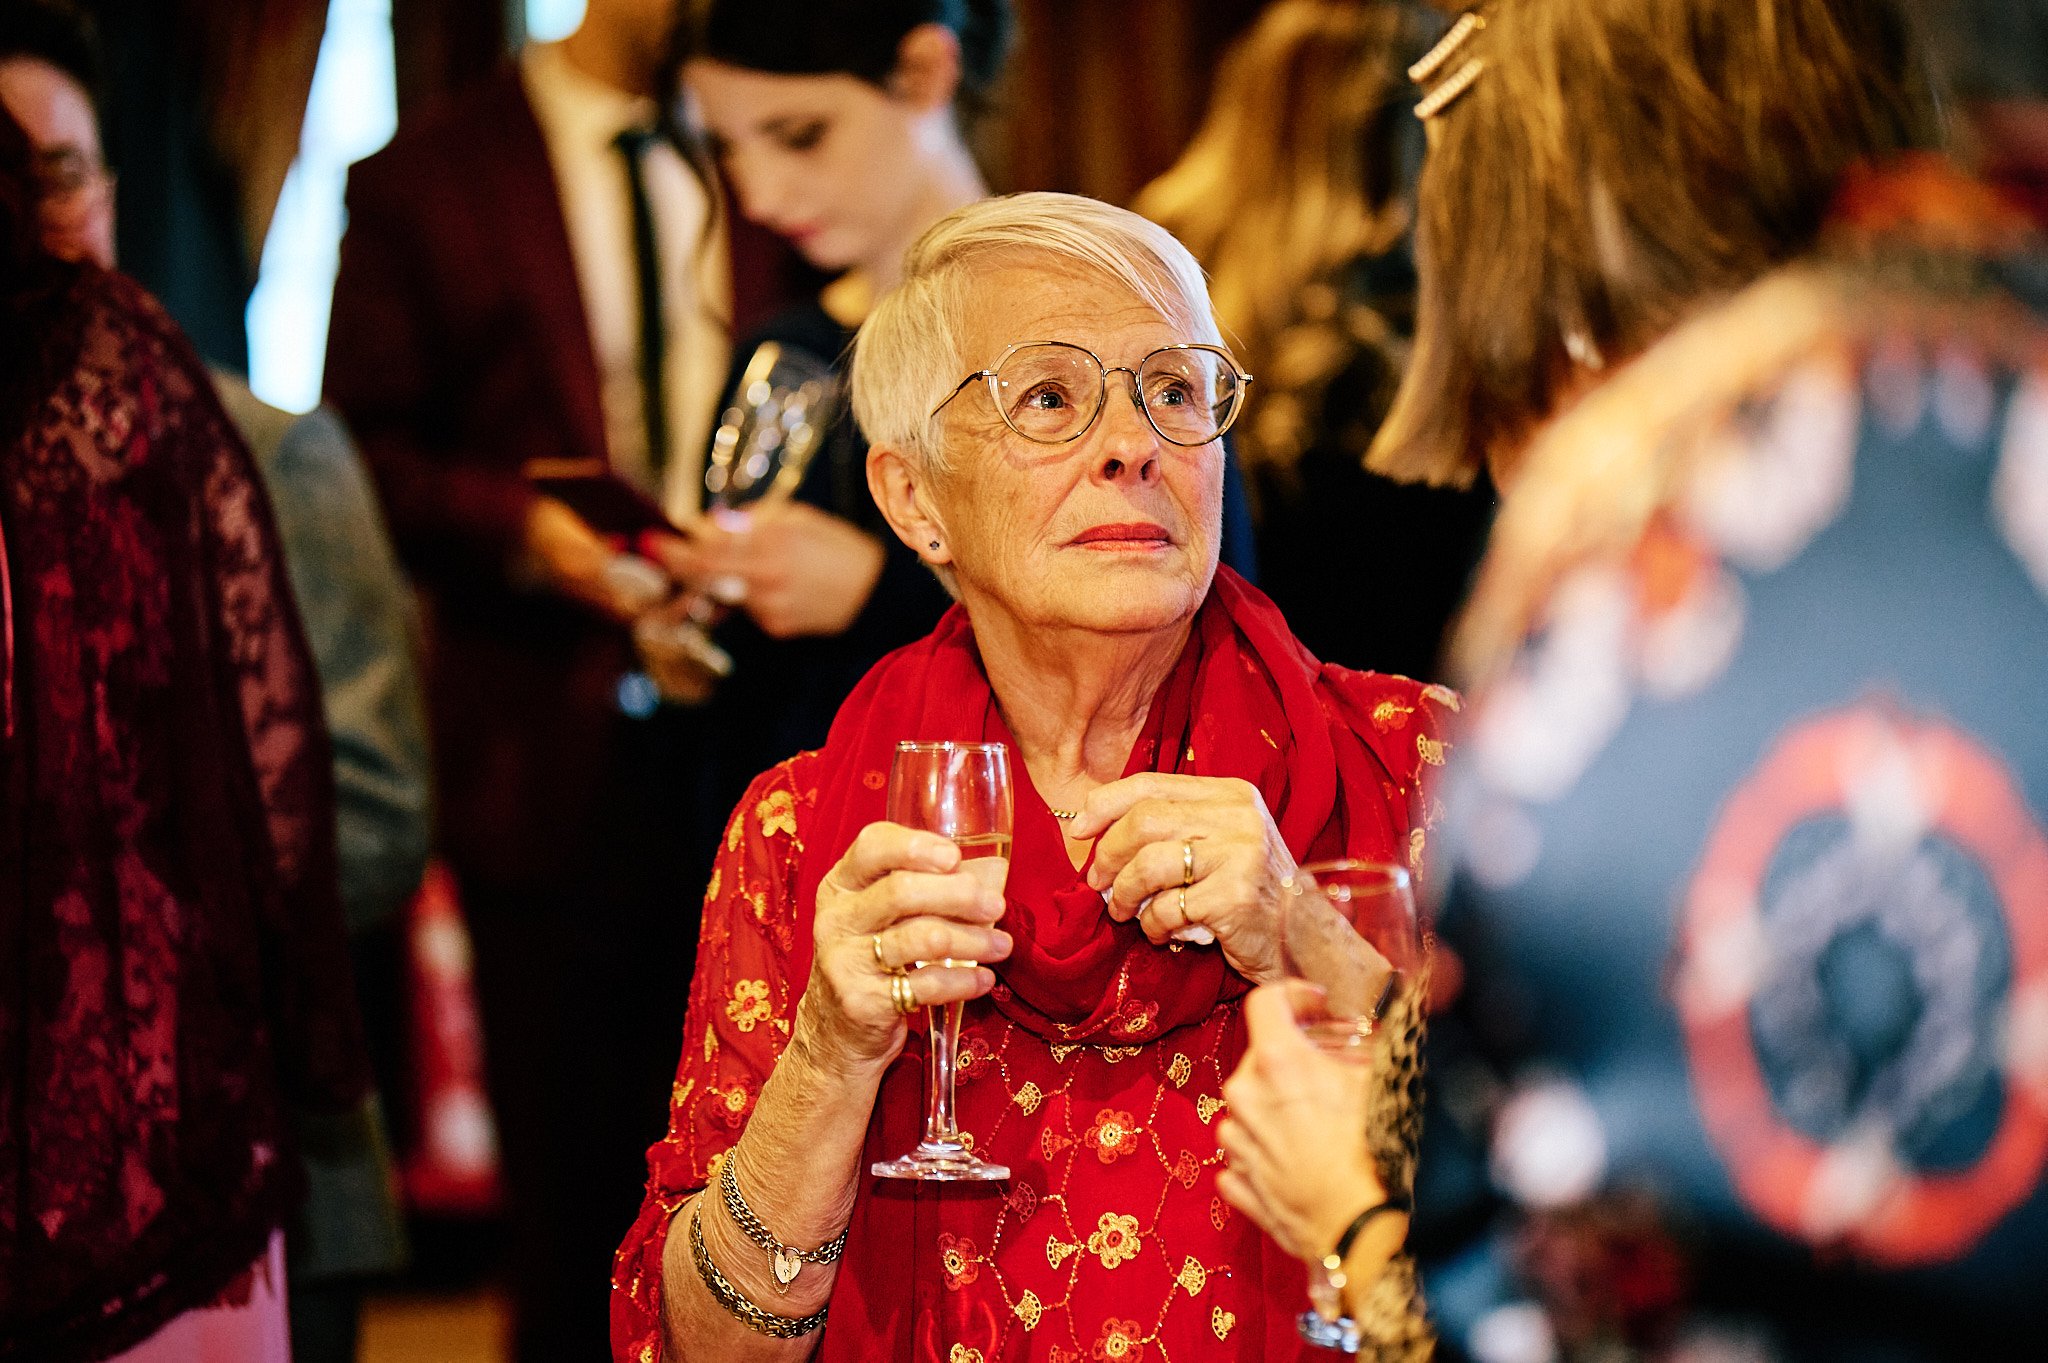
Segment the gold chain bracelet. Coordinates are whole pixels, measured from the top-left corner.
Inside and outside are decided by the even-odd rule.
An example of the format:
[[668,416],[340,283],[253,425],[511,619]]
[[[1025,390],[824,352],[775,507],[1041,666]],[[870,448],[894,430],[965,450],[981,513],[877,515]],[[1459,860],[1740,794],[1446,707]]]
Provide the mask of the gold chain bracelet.
[[830,1304],[808,1316],[797,1318],[782,1316],[763,1310],[745,1297],[718,1269],[710,1257],[702,1235],[700,1209],[693,1208],[690,1231],[693,1262],[704,1284],[721,1306],[751,1330],[771,1338],[792,1339],[811,1333],[825,1324]]
[[826,1266],[838,1261],[846,1242],[849,1230],[844,1229],[831,1241],[810,1251],[782,1244],[752,1211],[741,1193],[735,1170],[736,1158],[729,1152],[720,1173],[720,1193],[728,1215],[751,1242],[769,1255],[772,1273],[778,1293],[785,1294],[805,1263]]

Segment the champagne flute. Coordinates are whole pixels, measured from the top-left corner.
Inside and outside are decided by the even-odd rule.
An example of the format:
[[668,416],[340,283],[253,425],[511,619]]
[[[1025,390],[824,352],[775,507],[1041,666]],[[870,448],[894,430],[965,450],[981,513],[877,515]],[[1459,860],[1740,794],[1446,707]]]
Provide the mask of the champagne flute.
[[[962,868],[987,888],[1002,892],[1009,867],[1013,821],[1012,785],[1007,747],[998,743],[900,742],[892,764],[887,797],[887,818],[893,823],[946,835],[961,849]],[[997,1181],[1009,1178],[1010,1169],[975,1157],[960,1135],[955,1120],[956,1053],[964,1002],[927,1008],[930,1054],[924,1138],[912,1152],[898,1159],[875,1163],[870,1170],[876,1177],[946,1181]],[[953,968],[977,963],[950,959],[937,963]]]
[[[747,506],[786,499],[795,492],[837,418],[843,402],[843,386],[832,366],[822,358],[770,341],[758,346],[742,373],[732,404],[723,412],[713,435],[703,478],[705,511],[712,516],[741,514]],[[660,701],[689,706],[702,705],[734,670],[734,659],[711,635],[727,608],[739,600],[745,584],[736,579],[718,579],[686,592],[668,608],[643,614],[632,631],[642,664],[621,693],[629,713],[649,713]],[[655,573],[656,603],[667,594],[667,578],[643,560],[644,573],[627,569],[634,578]]]
[[[1295,871],[1283,899],[1282,930],[1283,967],[1288,974],[1319,986],[1325,998],[1321,1011],[1301,1020],[1303,1031],[1326,1053],[1363,1064],[1371,1060],[1373,1035],[1398,1002],[1414,1003],[1423,985],[1427,962],[1408,870],[1396,864],[1342,860],[1308,864]],[[1355,1323],[1343,1314],[1341,1301],[1319,1274],[1310,1273],[1311,1310],[1299,1316],[1300,1337],[1316,1346],[1356,1354],[1360,1341]]]

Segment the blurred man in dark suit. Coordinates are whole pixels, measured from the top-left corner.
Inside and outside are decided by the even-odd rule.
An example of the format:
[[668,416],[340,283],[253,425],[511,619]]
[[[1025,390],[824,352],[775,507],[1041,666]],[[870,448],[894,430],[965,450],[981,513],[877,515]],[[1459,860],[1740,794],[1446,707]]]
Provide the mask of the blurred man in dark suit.
[[687,834],[709,820],[691,710],[651,705],[638,682],[630,627],[648,601],[614,576],[618,547],[530,478],[539,467],[599,470],[682,522],[696,513],[703,451],[727,361],[728,265],[714,192],[668,134],[676,0],[592,0],[581,28],[565,42],[528,47],[514,67],[410,119],[390,146],[353,170],[325,388],[362,440],[404,560],[430,603],[429,701],[440,795],[440,846],[456,878],[472,929],[492,1097],[499,1114],[512,1235],[516,1356],[531,1363],[603,1357],[610,1253],[639,1200],[643,1148],[660,1135],[711,849]]

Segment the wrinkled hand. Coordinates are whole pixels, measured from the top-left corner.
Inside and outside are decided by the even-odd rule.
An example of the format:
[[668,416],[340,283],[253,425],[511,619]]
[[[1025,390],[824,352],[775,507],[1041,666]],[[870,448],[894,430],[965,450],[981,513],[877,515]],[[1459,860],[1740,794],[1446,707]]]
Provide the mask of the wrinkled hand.
[[[810,981],[800,1003],[797,1032],[808,1045],[839,1067],[881,1067],[894,1059],[904,1045],[908,1020],[893,1004],[889,971],[923,961],[997,961],[1009,957],[1013,939],[994,925],[1004,913],[1004,898],[963,870],[959,849],[947,838],[885,822],[868,825],[820,885],[814,929],[815,952]],[[916,1005],[923,1007],[980,997],[994,987],[994,974],[983,966],[930,964],[908,970]]]
[[[1117,922],[1137,920],[1151,942],[1162,945],[1189,924],[1211,932],[1231,965],[1256,984],[1281,978],[1281,894],[1296,866],[1256,787],[1237,779],[1146,773],[1107,784],[1091,792],[1067,832],[1074,839],[1099,838],[1088,878],[1091,888],[1108,891],[1107,913]],[[1183,898],[1186,844],[1194,849],[1193,879]]]
[[[1223,1090],[1229,1116],[1218,1127],[1218,1141],[1229,1162],[1218,1178],[1219,1195],[1252,1218],[1286,1251],[1311,1263],[1332,1251],[1353,1217],[1386,1196],[1365,1142],[1372,1076],[1369,1065],[1321,1052],[1298,1027],[1297,1016],[1321,1011],[1320,992],[1298,980],[1256,989],[1244,1002],[1250,1046]],[[1388,1214],[1371,1221],[1346,1266],[1354,1283],[1370,1282],[1398,1250],[1405,1235],[1406,1217]]]
[[688,541],[669,540],[661,553],[663,565],[698,589],[744,610],[770,637],[829,636],[845,632],[868,601],[884,564],[882,544],[850,523],[802,502],[784,499],[713,515],[693,524]]

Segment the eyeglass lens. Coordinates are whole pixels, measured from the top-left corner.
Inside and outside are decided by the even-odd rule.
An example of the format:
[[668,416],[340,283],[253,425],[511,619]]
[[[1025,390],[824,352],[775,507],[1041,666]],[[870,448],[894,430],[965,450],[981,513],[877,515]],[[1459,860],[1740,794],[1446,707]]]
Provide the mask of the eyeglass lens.
[[[995,399],[1006,422],[1026,439],[1059,444],[1080,434],[1097,416],[1106,388],[1102,369],[1092,353],[1063,343],[1044,343],[1021,347],[1002,363],[994,376]],[[1198,446],[1214,439],[1229,419],[1237,399],[1239,378],[1231,363],[1218,351],[1190,347],[1162,349],[1146,357],[1139,365],[1137,378],[1144,409],[1155,428],[1169,442]]]

